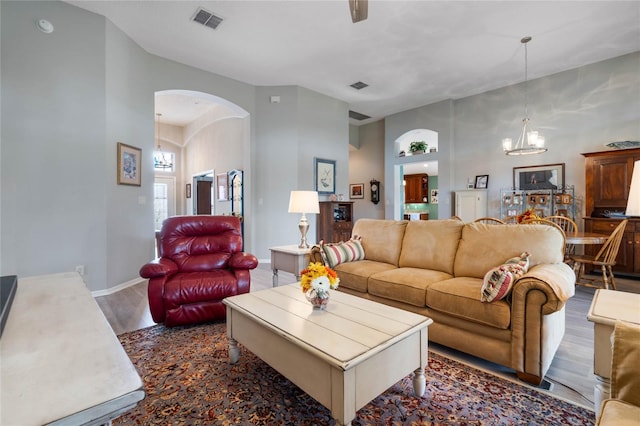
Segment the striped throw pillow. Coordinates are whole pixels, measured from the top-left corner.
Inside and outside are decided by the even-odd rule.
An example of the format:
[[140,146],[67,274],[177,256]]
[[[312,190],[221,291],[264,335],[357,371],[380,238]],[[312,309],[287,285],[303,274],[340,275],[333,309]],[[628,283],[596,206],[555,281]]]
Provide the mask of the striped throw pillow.
[[363,260],[365,256],[364,250],[360,238],[354,237],[348,241],[335,244],[326,244],[321,240],[320,245],[324,254],[329,267],[333,268],[339,264],[352,261]]

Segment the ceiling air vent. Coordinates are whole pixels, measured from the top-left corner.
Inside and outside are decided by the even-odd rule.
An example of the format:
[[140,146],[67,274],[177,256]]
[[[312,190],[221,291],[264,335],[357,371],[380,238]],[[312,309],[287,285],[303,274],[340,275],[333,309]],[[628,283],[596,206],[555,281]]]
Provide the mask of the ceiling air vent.
[[357,82],[352,84],[349,86],[358,90],[360,90],[369,86],[369,85],[363,82],[359,81]]
[[355,119],[358,120],[365,120],[371,118],[371,117],[364,114],[359,113],[354,111],[349,110],[349,118]]
[[193,16],[192,21],[197,22],[212,29],[216,29],[223,20],[223,18],[219,17],[208,11],[200,7]]

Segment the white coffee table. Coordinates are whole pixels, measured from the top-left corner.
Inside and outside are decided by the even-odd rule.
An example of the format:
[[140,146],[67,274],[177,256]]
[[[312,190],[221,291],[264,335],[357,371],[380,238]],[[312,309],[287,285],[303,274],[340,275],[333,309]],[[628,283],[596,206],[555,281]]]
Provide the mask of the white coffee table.
[[224,302],[227,306],[227,327],[230,359],[233,364],[239,359],[238,342],[266,362],[331,411],[333,417],[340,425],[349,425],[359,409],[410,373],[414,371],[413,385],[416,396],[424,395],[426,385],[424,371],[427,363],[428,345],[427,328],[433,321],[429,318],[332,290],[329,303],[324,311],[314,310],[302,293],[298,284],[283,286],[226,298]]

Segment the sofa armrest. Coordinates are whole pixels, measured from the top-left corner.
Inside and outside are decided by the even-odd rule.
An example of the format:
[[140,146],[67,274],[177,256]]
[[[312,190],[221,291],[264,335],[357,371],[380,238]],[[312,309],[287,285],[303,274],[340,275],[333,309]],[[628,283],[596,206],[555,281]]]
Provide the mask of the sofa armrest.
[[565,263],[558,263],[556,264],[540,264],[533,267],[514,284],[512,299],[513,303],[519,298],[526,299],[528,293],[532,290],[541,290],[546,296],[546,300],[541,309],[544,316],[558,311],[563,308],[567,300],[575,294],[575,274],[571,268]]
[[166,258],[157,258],[152,261],[142,266],[139,272],[140,276],[144,278],[153,278],[167,276],[172,275],[178,272],[178,265],[170,259]]
[[242,269],[247,270],[254,269],[258,266],[258,262],[257,258],[253,255],[248,253],[240,252],[239,253],[235,253],[229,258],[228,265],[230,269]]

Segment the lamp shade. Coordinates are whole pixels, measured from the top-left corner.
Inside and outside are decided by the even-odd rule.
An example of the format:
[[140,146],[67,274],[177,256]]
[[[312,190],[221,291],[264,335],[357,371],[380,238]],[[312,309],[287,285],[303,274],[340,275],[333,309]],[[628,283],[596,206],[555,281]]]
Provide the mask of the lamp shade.
[[626,216],[640,216],[640,160],[635,161],[633,171],[629,194],[626,211]]
[[318,193],[315,191],[291,191],[288,213],[312,213],[319,214],[319,204]]

